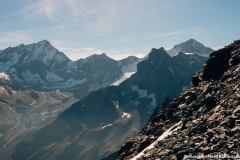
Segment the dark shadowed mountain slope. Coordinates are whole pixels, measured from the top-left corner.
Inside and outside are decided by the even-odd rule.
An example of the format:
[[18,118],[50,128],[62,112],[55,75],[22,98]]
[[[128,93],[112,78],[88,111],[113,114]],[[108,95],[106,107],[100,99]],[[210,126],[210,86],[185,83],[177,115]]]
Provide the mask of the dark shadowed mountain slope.
[[[219,50],[212,53],[209,58],[204,64],[198,75],[193,77],[193,81],[194,85],[190,88],[182,93],[176,98],[171,101],[167,100],[158,106],[156,116],[152,117],[147,125],[141,131],[136,138],[128,140],[121,148],[118,153],[118,160],[153,159],[183,159],[194,158],[190,155],[203,157],[206,156],[217,156],[225,154],[231,156],[235,156],[236,159],[239,159],[239,150],[240,146],[239,142],[240,132],[240,63],[240,39],[222,49]],[[228,157],[228,159],[235,159],[232,157]]]
[[166,96],[175,97],[190,84],[191,78],[201,67],[206,58],[194,54],[188,55],[181,53],[171,58],[168,53],[162,48],[158,49],[152,49],[147,59],[141,62],[137,66],[137,72],[118,86],[110,86],[93,92],[78,102],[74,104],[64,112],[51,124],[39,130],[26,138],[16,147],[14,152],[11,156],[13,160],[18,159],[76,159],[98,159],[107,155],[115,151],[128,139],[135,136],[146,123],[157,104],[161,102]]
[[189,39],[191,40],[187,40],[187,41],[174,46],[173,48],[167,50],[167,52],[168,52],[170,56],[174,56],[175,55],[179,52],[181,51],[188,54],[192,54],[193,53],[198,54],[205,57],[209,57],[209,54],[213,52],[214,50],[208,47],[206,47],[201,43],[193,39]]

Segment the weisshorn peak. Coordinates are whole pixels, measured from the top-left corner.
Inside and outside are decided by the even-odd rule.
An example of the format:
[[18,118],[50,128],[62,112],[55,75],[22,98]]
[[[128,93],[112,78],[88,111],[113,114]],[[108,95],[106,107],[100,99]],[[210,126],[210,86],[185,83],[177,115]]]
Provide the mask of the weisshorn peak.
[[201,43],[193,39],[189,39],[191,40],[187,40],[187,41],[174,46],[173,48],[167,49],[166,50],[169,54],[171,56],[175,56],[179,52],[181,51],[187,54],[192,54],[194,53],[205,57],[209,57],[209,54],[213,52],[214,50],[208,47],[206,47]]

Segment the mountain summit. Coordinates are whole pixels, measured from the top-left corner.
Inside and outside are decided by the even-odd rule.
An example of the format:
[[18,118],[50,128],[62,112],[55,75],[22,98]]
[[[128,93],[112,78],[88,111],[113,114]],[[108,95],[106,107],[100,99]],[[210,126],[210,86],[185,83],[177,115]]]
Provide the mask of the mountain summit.
[[193,39],[189,39],[191,40],[187,40],[187,41],[174,46],[173,48],[167,50],[167,52],[168,52],[170,56],[174,56],[175,55],[179,52],[181,51],[187,54],[191,54],[193,53],[206,57],[208,57],[210,53],[214,51],[214,50],[208,47],[206,47],[201,43]]

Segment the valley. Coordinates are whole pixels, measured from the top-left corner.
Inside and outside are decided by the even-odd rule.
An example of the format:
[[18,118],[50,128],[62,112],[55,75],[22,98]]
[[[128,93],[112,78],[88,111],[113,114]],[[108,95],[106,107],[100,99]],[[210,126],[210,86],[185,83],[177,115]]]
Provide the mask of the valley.
[[[5,110],[10,110],[11,114],[15,115],[16,121],[14,126],[3,130],[1,126],[0,146],[0,153],[2,153],[1,151],[6,150],[8,151],[17,144],[15,142],[19,141],[23,135],[27,135],[33,131],[38,129],[50,123],[55,120],[58,115],[78,100],[73,97],[73,94],[61,92],[58,90],[50,92],[38,92],[27,89],[24,91],[15,91],[8,87],[2,87],[0,95],[2,99],[4,96],[4,101],[10,105],[2,106],[0,107],[6,107]],[[18,105],[24,102],[24,108]],[[11,96],[6,93],[6,90],[11,93]],[[0,155],[3,156],[5,155]]]

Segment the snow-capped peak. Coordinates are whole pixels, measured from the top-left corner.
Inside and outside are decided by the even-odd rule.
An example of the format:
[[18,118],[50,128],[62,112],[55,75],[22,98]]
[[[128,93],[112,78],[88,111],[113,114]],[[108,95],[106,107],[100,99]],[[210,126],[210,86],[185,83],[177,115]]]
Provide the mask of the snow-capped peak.
[[21,44],[15,48],[17,49],[17,52],[19,52],[23,55],[24,55],[23,63],[27,63],[33,60],[41,60],[44,64],[48,64],[52,61],[56,61],[60,62],[64,60],[68,60],[68,59],[64,54],[60,52],[50,44],[50,42],[46,40],[41,41],[36,43],[26,45],[22,44]]
[[197,41],[194,39],[191,39],[187,40],[187,41],[174,46],[174,47],[170,49],[166,49],[166,51],[170,54],[168,55],[172,56],[176,55],[179,52],[181,51],[185,53],[194,53],[198,54],[202,56],[208,57],[210,53],[214,51],[214,50],[208,47],[206,47],[201,43]]

